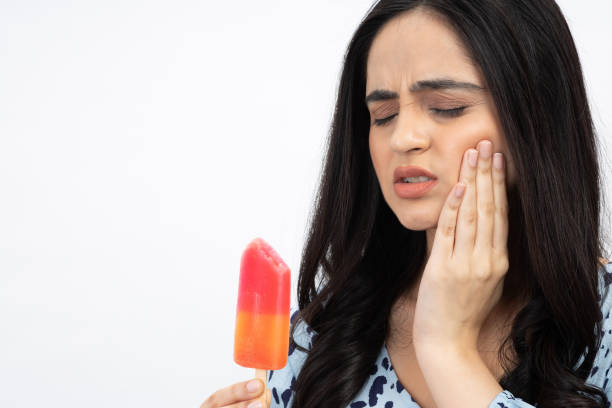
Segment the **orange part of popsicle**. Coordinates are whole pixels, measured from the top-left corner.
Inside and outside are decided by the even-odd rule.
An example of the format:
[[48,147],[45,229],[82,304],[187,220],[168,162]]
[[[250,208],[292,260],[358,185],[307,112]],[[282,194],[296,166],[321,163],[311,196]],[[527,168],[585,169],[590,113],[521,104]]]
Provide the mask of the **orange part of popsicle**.
[[281,369],[286,365],[288,357],[289,339],[290,282],[290,270],[273,248],[261,238],[256,238],[250,243],[242,254],[236,320],[234,348],[234,361],[241,366],[260,369],[273,370]]

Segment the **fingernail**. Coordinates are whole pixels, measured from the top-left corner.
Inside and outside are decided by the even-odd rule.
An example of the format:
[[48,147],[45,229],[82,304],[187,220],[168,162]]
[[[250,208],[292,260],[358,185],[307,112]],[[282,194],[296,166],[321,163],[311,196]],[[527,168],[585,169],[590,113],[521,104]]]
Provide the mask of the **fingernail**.
[[462,184],[457,184],[455,188],[455,193],[456,197],[460,198],[463,194],[466,186]]
[[494,155],[493,164],[496,169],[502,169],[503,167],[503,160],[502,153],[495,153]]
[[257,401],[250,404],[249,404],[247,408],[263,408],[263,404],[259,401]]
[[488,141],[487,141],[480,143],[480,153],[482,158],[487,159],[491,156],[492,150],[492,143]]
[[259,391],[261,388],[261,382],[258,380],[252,380],[247,383],[246,388],[249,393],[253,393]]
[[468,154],[468,161],[471,167],[476,167],[478,156],[478,150],[470,150]]

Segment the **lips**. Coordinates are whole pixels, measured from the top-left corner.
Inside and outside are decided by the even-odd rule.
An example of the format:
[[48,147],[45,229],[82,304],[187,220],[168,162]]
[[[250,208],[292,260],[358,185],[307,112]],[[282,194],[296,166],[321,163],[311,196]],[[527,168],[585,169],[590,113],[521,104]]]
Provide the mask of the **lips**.
[[410,165],[412,166],[401,166],[396,168],[393,174],[393,182],[395,183],[402,182],[403,178],[412,177],[425,176],[435,180],[437,177],[427,170],[420,167]]

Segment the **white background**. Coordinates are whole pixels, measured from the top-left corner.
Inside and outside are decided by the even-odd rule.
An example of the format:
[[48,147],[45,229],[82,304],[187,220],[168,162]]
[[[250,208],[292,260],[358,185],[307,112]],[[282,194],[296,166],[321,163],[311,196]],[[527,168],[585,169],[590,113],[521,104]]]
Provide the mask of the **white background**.
[[[306,1],[154,1],[148,0],[66,1],[0,0],[0,407],[197,407],[213,390],[251,377],[254,371],[237,366],[232,359],[234,319],[240,256],[247,243],[256,236],[264,237],[281,255],[293,270],[292,304],[307,220],[319,175],[324,141],[330,124],[341,61],[351,35],[372,3],[364,0]],[[596,126],[608,152],[612,131],[612,86],[608,80],[612,61],[612,7],[608,0],[561,1],[579,48]]]

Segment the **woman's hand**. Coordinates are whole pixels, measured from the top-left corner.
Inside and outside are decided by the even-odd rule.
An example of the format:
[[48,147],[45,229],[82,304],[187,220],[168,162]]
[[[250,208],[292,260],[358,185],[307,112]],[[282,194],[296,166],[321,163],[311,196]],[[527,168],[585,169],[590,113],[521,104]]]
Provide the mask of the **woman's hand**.
[[[240,382],[216,391],[201,404],[200,408],[218,408],[222,407],[231,408],[269,408],[271,400],[271,393],[269,389],[264,390],[263,382],[259,379],[255,379],[250,381]],[[257,403],[262,405],[253,405]]]
[[[413,338],[416,349],[420,345],[432,345],[436,347],[451,347],[476,350],[479,332],[485,319],[501,298],[504,278],[509,266],[507,250],[508,219],[504,169],[492,166],[492,143],[487,140],[478,143],[478,150],[470,149],[464,154],[459,182],[451,191],[440,214],[432,248],[420,282],[413,324]],[[465,189],[462,197],[457,197],[456,192],[460,190]],[[470,166],[469,153],[476,154],[476,158],[472,157]],[[502,158],[499,152],[499,164]]]

